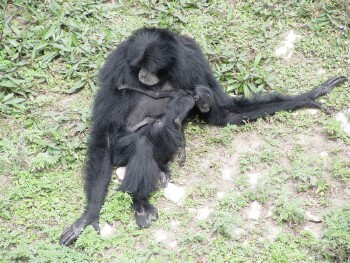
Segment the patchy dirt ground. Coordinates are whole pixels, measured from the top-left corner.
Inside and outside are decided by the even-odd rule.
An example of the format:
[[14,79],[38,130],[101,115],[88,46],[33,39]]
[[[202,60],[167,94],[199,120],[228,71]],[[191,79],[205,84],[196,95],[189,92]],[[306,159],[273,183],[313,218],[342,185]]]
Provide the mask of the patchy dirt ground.
[[[324,234],[324,216],[332,209],[346,205],[350,200],[350,185],[336,178],[333,165],[336,160],[349,160],[350,146],[342,141],[330,139],[325,130],[314,120],[321,117],[324,113],[307,110],[300,110],[295,113],[274,117],[241,127],[232,127],[229,133],[220,128],[210,127],[200,124],[192,124],[187,130],[187,160],[184,167],[178,167],[175,161],[172,167],[173,175],[172,182],[159,194],[155,204],[159,211],[160,222],[154,223],[150,229],[150,238],[168,249],[175,250],[183,248],[185,238],[189,243],[187,249],[194,250],[196,241],[200,243],[199,256],[195,262],[207,262],[210,258],[212,244],[219,238],[220,244],[222,235],[231,237],[235,242],[250,243],[273,243],[282,234],[308,233],[312,238],[321,241]],[[187,235],[200,236],[203,240],[189,241]],[[164,257],[156,254],[149,257],[157,261]],[[105,229],[113,234],[117,231],[108,225]],[[223,217],[223,225],[216,225],[219,217]],[[300,123],[302,119],[307,119],[311,122],[306,125]],[[346,177],[350,177],[350,170],[347,166]],[[223,141],[213,143],[213,139]],[[190,130],[195,127],[195,133]],[[223,145],[224,140],[229,142]]]
[[[181,205],[173,207],[165,198],[159,201],[157,205],[160,209],[160,214],[165,209],[173,208],[178,209],[187,209],[192,216],[192,223],[208,219],[215,211],[216,207],[225,194],[245,194],[249,189],[254,190],[269,183],[269,187],[264,189],[269,197],[266,202],[250,201],[245,208],[235,212],[243,221],[242,227],[232,230],[236,234],[246,233],[251,231],[263,233],[260,237],[273,241],[276,235],[284,231],[295,231],[295,225],[278,225],[273,218],[273,212],[276,208],[273,190],[282,188],[281,194],[288,194],[291,199],[298,198],[303,200],[304,214],[305,221],[296,227],[308,231],[318,239],[322,238],[323,232],[322,216],[328,210],[327,205],[340,207],[349,202],[350,185],[338,182],[331,173],[331,165],[335,158],[349,159],[350,147],[342,142],[329,139],[322,128],[315,126],[306,128],[294,134],[292,127],[285,127],[284,123],[270,124],[261,122],[249,131],[235,133],[232,142],[228,145],[224,146],[208,144],[203,147],[203,142],[189,136],[187,150],[188,154],[187,165],[196,166],[199,171],[195,173],[188,173],[188,168],[172,168],[178,170],[179,175],[173,178],[173,183],[185,190],[188,198],[200,204],[193,207],[188,207]],[[294,147],[301,147],[301,154],[303,158],[310,159],[310,163],[304,165],[322,166],[322,179],[326,181],[328,190],[320,196],[316,193],[317,189],[311,189],[302,193],[296,188],[289,171],[293,168],[290,160],[293,156]],[[262,160],[262,159],[246,164],[250,167],[245,171],[240,171],[240,162],[244,161],[245,156],[259,156],[266,150],[277,159]],[[268,175],[273,166],[278,166],[281,171],[281,176],[285,185],[274,185]],[[260,134],[265,133],[267,129],[273,129],[285,134],[273,139],[273,144]],[[155,229],[155,236],[160,231],[165,238],[155,238],[167,245],[168,239],[164,236],[172,236],[174,228],[169,231]],[[196,187],[214,189],[209,199],[205,196],[201,201],[201,194],[206,195],[206,193],[196,193]],[[211,137],[219,137],[218,130],[214,128],[205,128]],[[319,202],[321,197],[329,199],[328,205]],[[341,151],[340,156],[335,155],[334,151]],[[246,180],[243,184],[239,179]],[[321,114],[316,112],[315,116]],[[308,114],[306,111],[301,114]]]
[[349,5],[346,0],[324,1],[143,1],[43,1],[25,0],[21,1],[0,1],[0,7],[5,10],[0,28],[0,234],[0,262],[276,262],[346,262],[350,260],[350,111],[349,82],[335,88],[332,93],[320,99],[332,115],[312,109],[280,113],[242,126],[210,127],[196,118],[189,120],[185,131],[187,142],[187,162],[180,168],[175,161],[171,166],[172,180],[167,189],[155,192],[150,199],[159,210],[159,219],[146,229],[137,229],[129,195],[117,191],[123,172],[115,173],[100,215],[101,236],[91,227],[86,228],[77,241],[68,247],[59,246],[58,241],[62,231],[80,215],[85,204],[83,174],[87,140],[91,125],[90,112],[92,100],[98,86],[96,75],[107,55],[137,28],[144,26],[160,26],[191,36],[199,43],[222,87],[232,96],[247,95],[257,92],[277,92],[295,94],[306,91],[333,76],[350,76]]

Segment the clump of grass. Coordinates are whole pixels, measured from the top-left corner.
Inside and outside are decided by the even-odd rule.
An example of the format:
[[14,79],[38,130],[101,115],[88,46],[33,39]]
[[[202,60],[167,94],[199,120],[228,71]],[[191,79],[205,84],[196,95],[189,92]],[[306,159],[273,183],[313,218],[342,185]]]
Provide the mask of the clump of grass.
[[278,199],[276,203],[276,208],[274,212],[274,219],[279,223],[281,223],[298,224],[302,223],[304,220],[304,212],[302,208],[300,207],[301,205],[299,200],[297,199],[290,200],[289,198],[283,197],[279,199]]
[[234,229],[237,227],[241,226],[243,223],[241,218],[240,218],[236,215],[229,212],[219,211],[213,216],[213,220],[211,222],[211,228],[213,232],[222,236],[230,239],[234,238]]
[[209,142],[220,144],[222,144],[226,146],[229,146],[231,143],[233,139],[234,131],[235,130],[237,129],[237,125],[230,125],[230,124],[220,129],[220,136],[218,137],[213,137],[209,138]]
[[325,127],[328,134],[330,138],[335,139],[339,139],[343,140],[346,144],[350,143],[350,139],[348,135],[345,134],[341,127],[341,123],[338,121],[334,119],[330,119],[325,122]]
[[267,202],[272,192],[269,184],[261,183],[257,185],[256,188],[248,190],[245,194],[246,197],[251,201],[256,201],[262,204],[268,203]]
[[283,263],[292,262],[310,262],[306,259],[311,257],[307,253],[307,251],[313,250],[317,242],[314,237],[310,234],[306,232],[303,232],[299,235],[295,235],[284,233],[282,233],[277,236],[275,241],[266,245],[263,251],[264,256],[267,256],[260,262],[273,262],[278,263],[285,262]]
[[316,188],[316,194],[323,195],[328,188],[328,184],[322,179],[320,179],[324,177],[324,167],[323,169],[324,164],[319,160],[301,154],[302,148],[297,146],[291,160],[292,167],[290,171],[292,178],[296,180],[295,185],[298,191],[301,192]]
[[217,206],[219,210],[226,210],[232,212],[236,212],[245,207],[249,204],[248,200],[245,196],[232,192],[228,193],[226,193],[224,197],[221,199],[220,200]]
[[338,178],[343,181],[348,182],[350,181],[350,161],[346,160],[335,160],[335,161],[332,168],[332,174],[337,178]]
[[324,255],[327,259],[331,259],[340,262],[348,262],[350,259],[350,204],[345,207],[346,208],[333,210],[332,212],[325,216],[324,220],[325,226],[324,236],[323,241]]

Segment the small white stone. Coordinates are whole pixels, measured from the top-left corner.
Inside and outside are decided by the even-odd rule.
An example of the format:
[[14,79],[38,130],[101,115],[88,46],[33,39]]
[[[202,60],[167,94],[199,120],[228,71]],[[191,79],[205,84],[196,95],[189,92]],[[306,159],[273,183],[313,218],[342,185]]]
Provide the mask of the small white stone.
[[116,169],[116,174],[119,180],[122,181],[124,179],[126,171],[126,167],[120,167]]
[[311,115],[317,115],[319,112],[319,110],[317,109],[305,109],[306,112]]
[[184,200],[185,196],[185,192],[183,188],[181,187],[179,187],[172,183],[168,183],[167,187],[165,188],[164,189],[164,196],[169,200],[179,205],[181,205]]
[[265,218],[269,218],[273,216],[273,210],[271,209],[269,209],[266,214],[265,217]]
[[253,174],[248,174],[249,181],[252,188],[254,188],[256,185],[258,181],[259,177],[261,177],[261,174],[259,173],[251,173]]
[[294,42],[297,41],[295,40],[301,36],[296,35],[293,30],[291,30],[283,42],[275,51],[275,55],[278,57],[282,57],[285,59],[287,59],[291,57],[293,53],[294,47]]
[[[346,117],[344,113],[340,112],[335,116],[336,120],[338,120],[341,124],[341,129],[345,132],[343,133],[350,134],[350,124],[347,117]],[[350,109],[348,109],[348,112],[350,112]]]
[[321,240],[323,235],[323,226],[324,225],[320,224],[309,223],[305,225],[303,229],[309,232],[316,238],[319,240]]
[[248,219],[258,221],[260,217],[262,210],[262,206],[256,201],[254,201],[254,202],[250,204],[248,212]]
[[217,199],[221,199],[225,196],[225,192],[217,192]]
[[107,223],[105,223],[101,231],[100,232],[101,237],[103,238],[107,238],[115,234],[116,230],[117,229],[113,226]]
[[323,76],[321,75],[325,75],[326,71],[325,69],[321,68],[317,70],[316,73],[317,74]]
[[222,171],[222,179],[228,181],[232,181],[233,170],[229,168],[224,168]]
[[189,213],[193,213],[192,214],[197,212],[198,211],[194,208],[192,207],[187,209]]
[[164,245],[169,249],[173,249],[177,247],[178,243],[175,239],[174,241],[169,242]]
[[320,153],[320,157],[324,159],[328,158],[329,154],[325,151],[324,151]]
[[213,209],[210,208],[206,206],[207,207],[204,207],[198,210],[197,217],[198,220],[203,220],[207,219],[210,214],[211,214]]
[[166,232],[163,230],[156,230],[154,236],[155,236],[155,240],[158,242],[162,242],[166,240],[168,236]]
[[320,217],[313,215],[308,211],[307,211],[305,215],[306,220],[316,223],[318,223],[322,222],[322,219]]
[[246,232],[245,231],[245,230],[241,228],[235,227],[233,231],[233,232],[235,236],[235,237],[239,237]]
[[288,51],[287,47],[283,45],[283,46],[280,47],[275,50],[276,57],[277,56],[281,56],[285,55]]
[[342,130],[343,128],[344,133],[349,134],[350,134],[350,124],[348,123],[342,125]]
[[171,227],[174,228],[178,228],[180,226],[180,222],[178,221],[172,220],[170,223]]
[[346,116],[342,113],[341,112],[335,115],[337,116],[335,117],[336,119],[337,120],[342,123],[346,123],[347,121],[347,120]]
[[282,228],[281,227],[271,226],[267,228],[267,238],[270,242],[274,241],[277,236],[282,232]]
[[299,36],[295,34],[293,30],[291,30],[287,36],[286,38],[286,42],[288,42],[287,46],[288,45],[289,47],[291,42],[292,44]]

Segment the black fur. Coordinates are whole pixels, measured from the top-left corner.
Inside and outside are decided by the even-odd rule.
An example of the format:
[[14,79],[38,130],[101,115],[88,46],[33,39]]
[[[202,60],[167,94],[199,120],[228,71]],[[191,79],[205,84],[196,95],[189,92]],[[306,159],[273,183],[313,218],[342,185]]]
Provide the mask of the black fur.
[[[213,103],[213,95],[209,88],[201,85],[196,85],[193,92],[180,90],[160,91],[132,88],[125,85],[122,89],[133,90],[154,99],[165,101],[164,98],[172,98],[164,110],[164,112],[161,117],[149,116],[138,122],[129,128],[129,130],[134,132],[139,131],[147,125],[157,122],[158,127],[166,128],[165,124],[172,121],[177,125],[179,131],[181,131],[183,136],[182,124],[189,112],[193,108],[194,104],[200,112],[204,113],[209,111]],[[183,165],[186,159],[185,140],[184,136],[178,152],[179,160],[179,165]],[[165,176],[162,185],[165,186],[170,179],[167,174],[161,173]],[[145,106],[140,103],[137,108],[143,111]],[[144,116],[141,114],[133,114],[133,116]],[[147,99],[143,101],[150,100]]]
[[[149,193],[157,189],[157,183],[162,180],[162,174],[169,174],[168,163],[182,142],[182,135],[174,121],[177,113],[170,109],[172,98],[155,99],[134,90],[124,89],[118,89],[126,85],[135,89],[160,91],[169,90],[176,90],[193,91],[198,84],[210,88],[209,102],[210,106],[210,111],[200,113],[204,120],[213,125],[240,124],[280,110],[291,110],[302,107],[322,107],[314,99],[331,91],[334,86],[346,81],[346,77],[335,77],[309,92],[296,96],[273,95],[248,99],[233,99],[224,92],[215,78],[209,65],[199,47],[192,38],[176,35],[164,29],[148,28],[138,30],[128,39],[120,44],[110,55],[100,72],[100,89],[95,99],[92,118],[93,122],[88,150],[88,157],[86,168],[85,190],[87,198],[87,203],[84,213],[73,225],[63,232],[59,244],[67,245],[74,241],[85,227],[91,223],[98,232],[98,222],[99,214],[111,178],[112,166],[126,166],[126,175],[119,189],[128,192],[132,195],[136,221],[140,227],[148,227],[151,221],[157,219],[157,210],[148,201]],[[154,121],[134,130],[131,129],[147,117],[156,117]],[[156,79],[160,82],[153,86],[148,86],[144,84],[148,79],[152,80]],[[142,69],[142,74],[149,73],[151,77],[142,76],[144,81],[140,81],[140,73]],[[178,105],[189,105],[193,108],[193,103],[183,104]]]

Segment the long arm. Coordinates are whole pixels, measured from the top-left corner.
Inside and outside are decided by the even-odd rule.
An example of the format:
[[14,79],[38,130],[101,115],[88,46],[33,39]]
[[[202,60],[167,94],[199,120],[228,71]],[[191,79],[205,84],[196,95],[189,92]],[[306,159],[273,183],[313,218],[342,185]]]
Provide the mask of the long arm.
[[103,204],[107,189],[111,179],[112,167],[112,152],[113,148],[111,146],[120,130],[131,107],[134,107],[132,102],[124,106],[120,103],[125,98],[113,93],[107,88],[101,88],[95,97],[92,120],[93,124],[89,140],[86,166],[85,167],[85,186],[84,186],[87,202],[87,204],[81,216],[69,227],[62,233],[59,243],[66,246],[76,240],[81,233],[88,225],[92,225],[99,232],[99,226],[98,222],[100,209]]
[[90,145],[89,146],[88,159],[86,169],[85,190],[87,198],[87,204],[84,212],[78,220],[77,220],[68,228],[62,233],[59,243],[62,245],[67,245],[76,240],[85,227],[91,224],[95,229],[95,230],[99,232],[99,214],[104,201],[108,186],[110,182],[112,170],[111,155],[110,151],[109,134],[102,132],[96,132],[92,136]]

